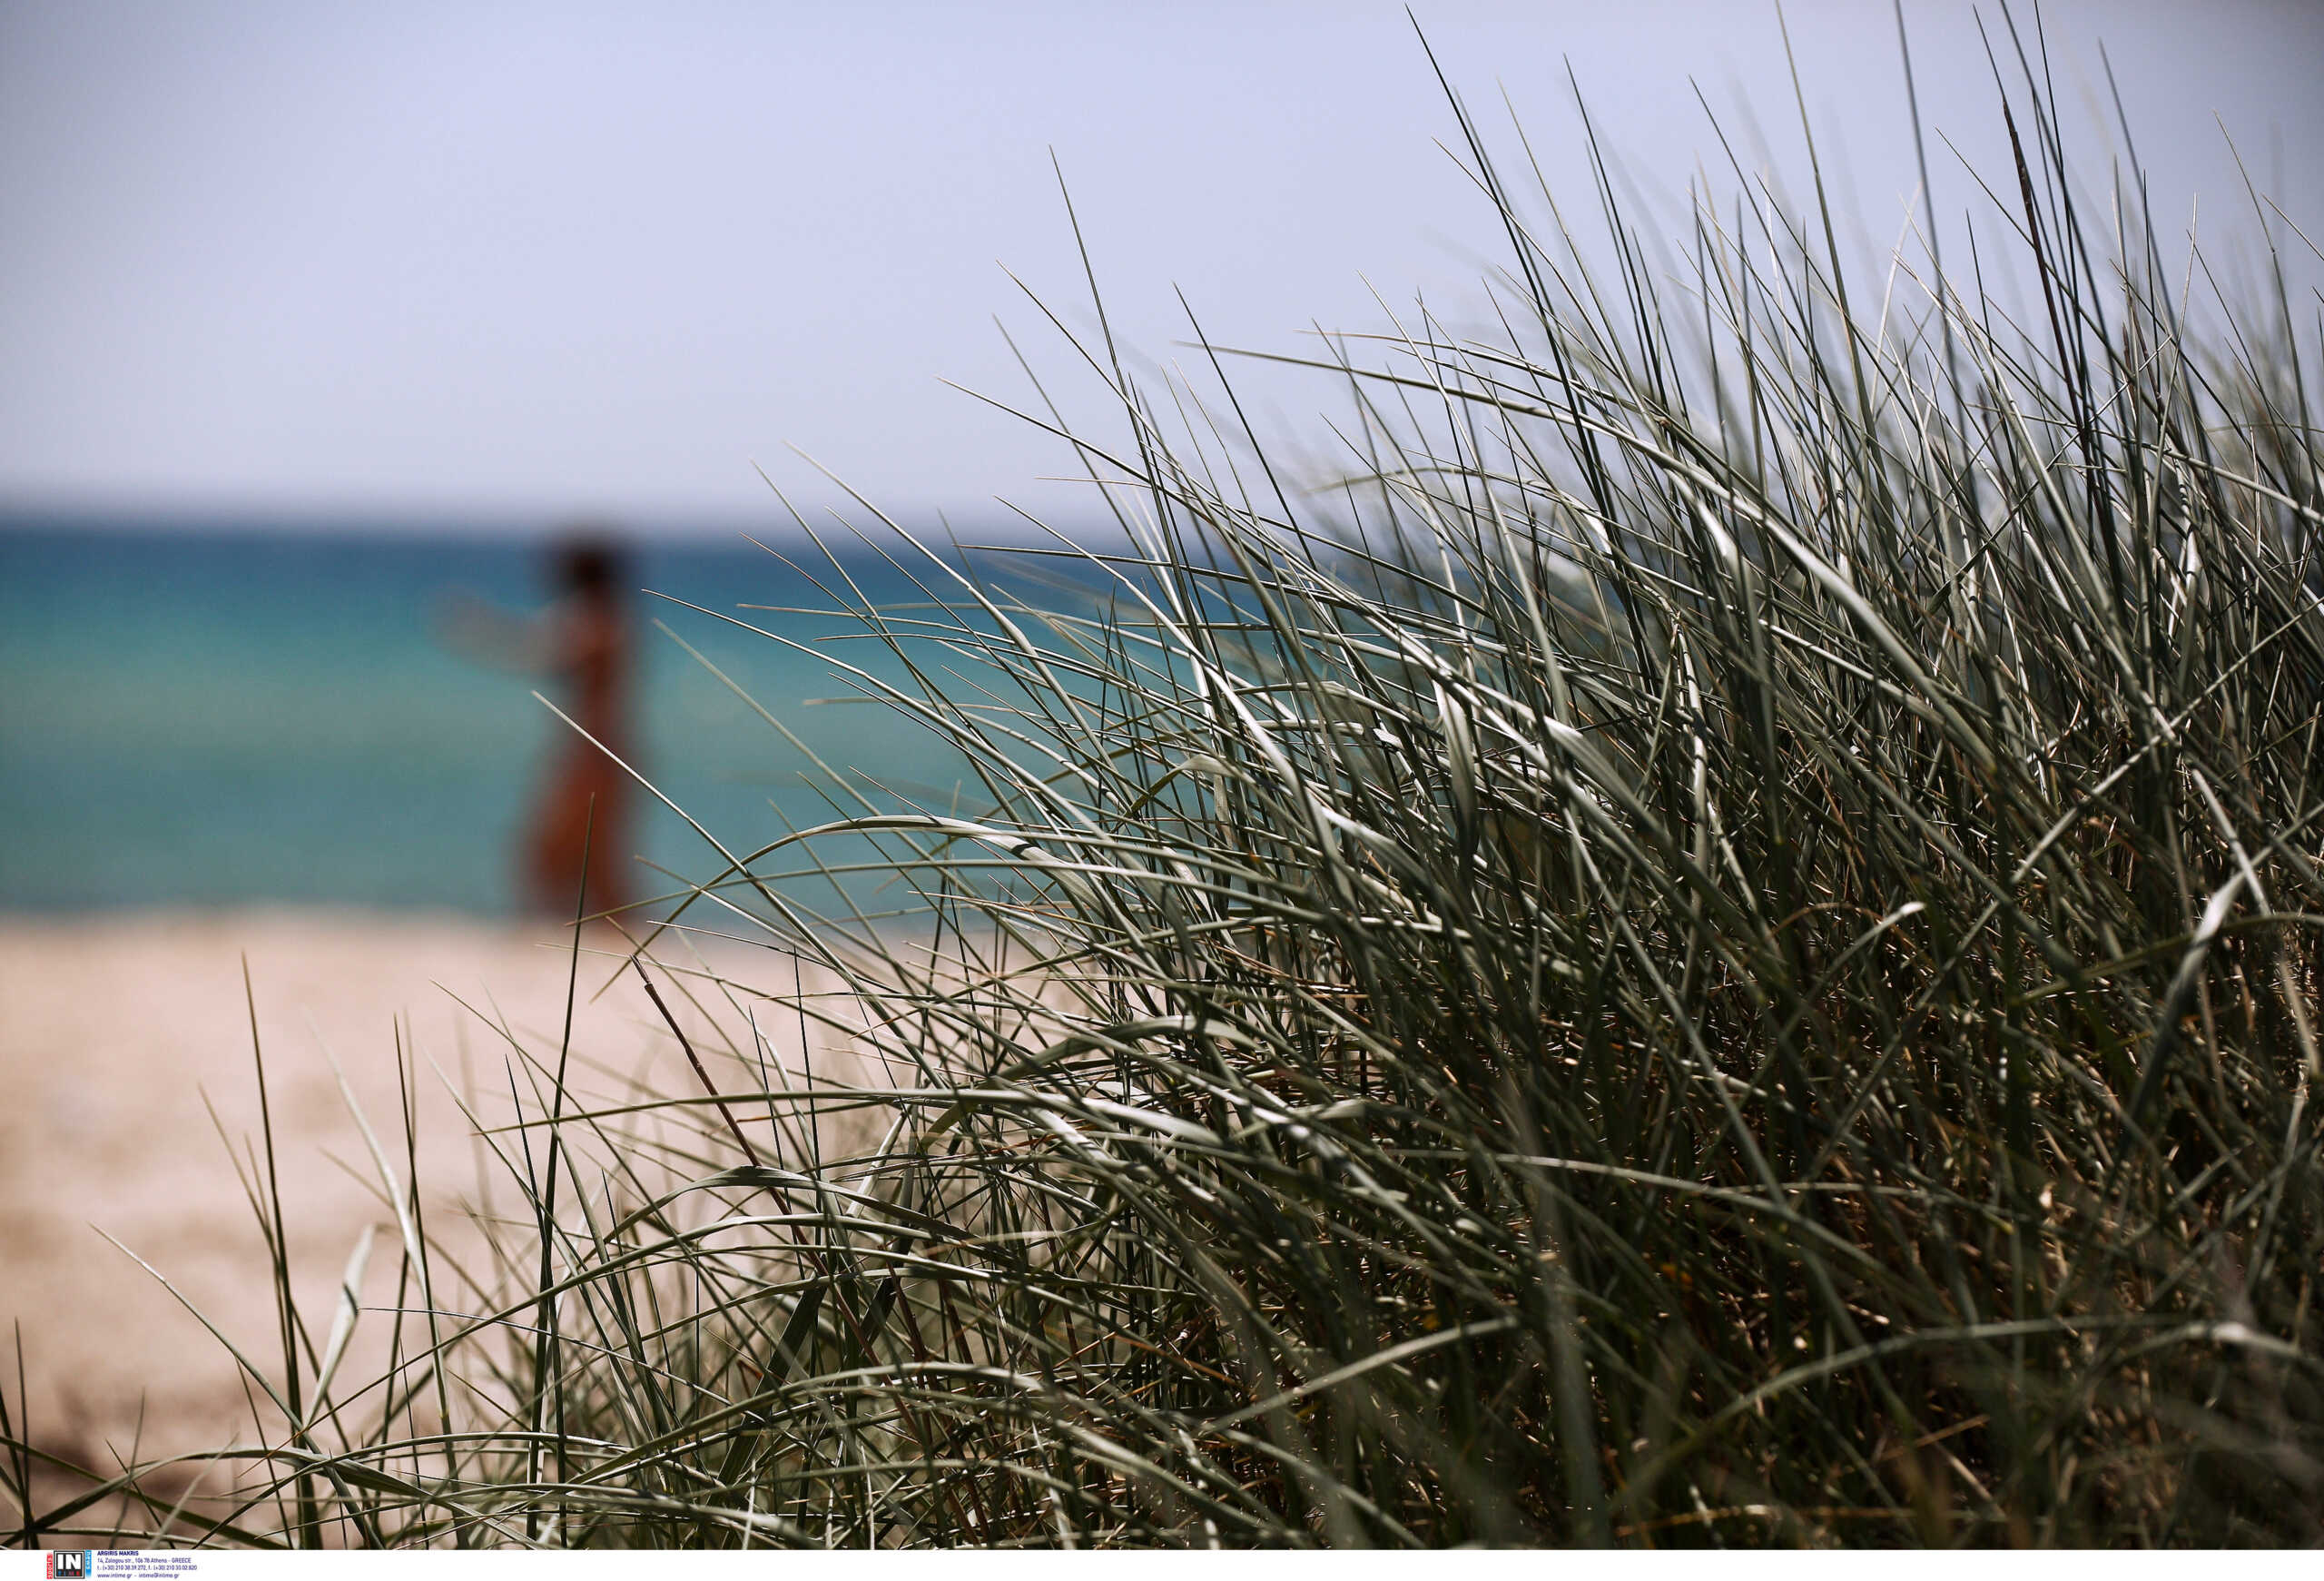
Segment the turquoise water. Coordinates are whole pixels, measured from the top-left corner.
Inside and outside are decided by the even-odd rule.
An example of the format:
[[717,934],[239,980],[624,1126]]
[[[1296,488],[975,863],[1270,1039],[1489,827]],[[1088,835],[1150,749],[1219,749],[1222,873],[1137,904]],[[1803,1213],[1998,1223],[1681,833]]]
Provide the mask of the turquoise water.
[[[537,680],[479,667],[441,646],[430,627],[435,598],[458,586],[514,609],[545,602],[538,543],[347,533],[158,530],[19,519],[0,520],[0,907],[27,911],[275,902],[507,911],[516,899],[515,841],[542,766],[565,727],[528,695]],[[960,763],[880,704],[810,704],[848,692],[826,663],[693,611],[640,598],[642,769],[732,847],[747,847],[834,815],[803,777],[812,766],[646,620],[663,618],[817,748],[832,766],[860,772],[909,795],[942,804],[960,779]],[[825,596],[762,549],[739,542],[638,544],[638,583],[814,643],[846,628],[828,620],[736,609],[743,603],[820,607]],[[634,830],[643,855],[694,878],[715,872],[716,857],[676,817],[647,804]],[[919,597],[898,574],[867,555],[846,563],[869,595],[884,603]],[[642,872],[639,894],[666,883]]]

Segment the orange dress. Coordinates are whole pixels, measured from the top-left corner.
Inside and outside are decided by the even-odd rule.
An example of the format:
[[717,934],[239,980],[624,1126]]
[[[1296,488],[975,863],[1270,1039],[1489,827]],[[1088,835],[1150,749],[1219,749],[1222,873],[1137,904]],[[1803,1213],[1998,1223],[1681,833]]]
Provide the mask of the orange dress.
[[606,750],[558,726],[564,739],[556,749],[541,790],[525,851],[524,885],[533,906],[546,913],[573,915],[586,857],[586,910],[591,914],[616,910],[629,903],[632,847],[628,816],[635,782],[606,756],[607,750],[632,763],[628,725],[629,634],[619,606],[609,598],[576,596],[554,614],[554,669],[565,687],[565,711]]

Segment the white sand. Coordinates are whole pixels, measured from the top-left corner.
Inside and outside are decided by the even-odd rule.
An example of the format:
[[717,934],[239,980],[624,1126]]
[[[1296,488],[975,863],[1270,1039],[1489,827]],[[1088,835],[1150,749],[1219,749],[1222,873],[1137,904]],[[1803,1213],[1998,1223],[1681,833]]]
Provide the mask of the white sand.
[[[367,1225],[380,1227],[361,1299],[381,1308],[395,1300],[399,1242],[391,1213],[365,1184],[378,1176],[322,1050],[334,1052],[400,1177],[406,1169],[395,1070],[396,1024],[404,1017],[418,1062],[419,1173],[432,1233],[457,1240],[464,1231],[454,1201],[477,1198],[476,1141],[428,1060],[459,1080],[463,1043],[494,1122],[507,1116],[506,1042],[445,990],[487,1012],[496,1003],[527,1047],[555,1054],[566,1003],[568,956],[556,928],[446,918],[269,910],[71,919],[0,917],[0,1321],[21,1322],[34,1441],[101,1464],[131,1451],[143,1397],[143,1454],[213,1448],[253,1433],[252,1418],[229,1355],[155,1280],[97,1234],[100,1226],[153,1265],[271,1376],[281,1377],[281,1355],[264,1250],[245,1192],[202,1101],[206,1092],[237,1151],[263,1149],[241,959],[247,954],[266,1066],[282,1206],[297,1290],[322,1346],[344,1263]],[[612,968],[584,955],[574,1057],[646,1072],[663,1093],[694,1092],[694,1078],[633,977],[588,1003]],[[790,988],[790,966],[765,952],[729,946],[713,956],[722,971],[774,990]],[[760,1016],[788,1063],[800,1033],[783,1010]],[[672,998],[692,1037],[714,1045],[697,1013]],[[518,1202],[504,1178],[495,1205],[505,1213]],[[717,1003],[716,1019],[734,1031],[739,1019]],[[0,1367],[15,1369],[0,1329]]]

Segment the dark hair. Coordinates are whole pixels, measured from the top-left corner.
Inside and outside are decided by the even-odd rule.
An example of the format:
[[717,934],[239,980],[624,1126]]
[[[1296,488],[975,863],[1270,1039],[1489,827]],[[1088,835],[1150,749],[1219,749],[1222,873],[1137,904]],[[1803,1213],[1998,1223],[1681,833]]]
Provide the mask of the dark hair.
[[558,546],[555,551],[555,576],[559,587],[568,591],[605,597],[619,592],[626,580],[626,554],[608,537],[593,534],[570,538]]

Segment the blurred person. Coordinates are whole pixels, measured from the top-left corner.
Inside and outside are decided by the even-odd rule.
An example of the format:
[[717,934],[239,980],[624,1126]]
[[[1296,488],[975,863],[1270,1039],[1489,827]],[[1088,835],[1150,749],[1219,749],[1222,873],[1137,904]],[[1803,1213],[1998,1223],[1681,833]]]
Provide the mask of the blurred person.
[[548,569],[556,601],[531,617],[510,614],[462,589],[448,596],[438,623],[447,643],[476,658],[556,678],[564,695],[554,700],[596,745],[564,727],[535,799],[519,855],[519,887],[526,905],[543,914],[571,915],[586,858],[586,905],[591,914],[619,910],[628,903],[630,776],[612,757],[632,762],[629,699],[632,685],[633,648],[625,592],[629,576],[627,555],[610,535],[596,530],[574,533],[551,548]]

